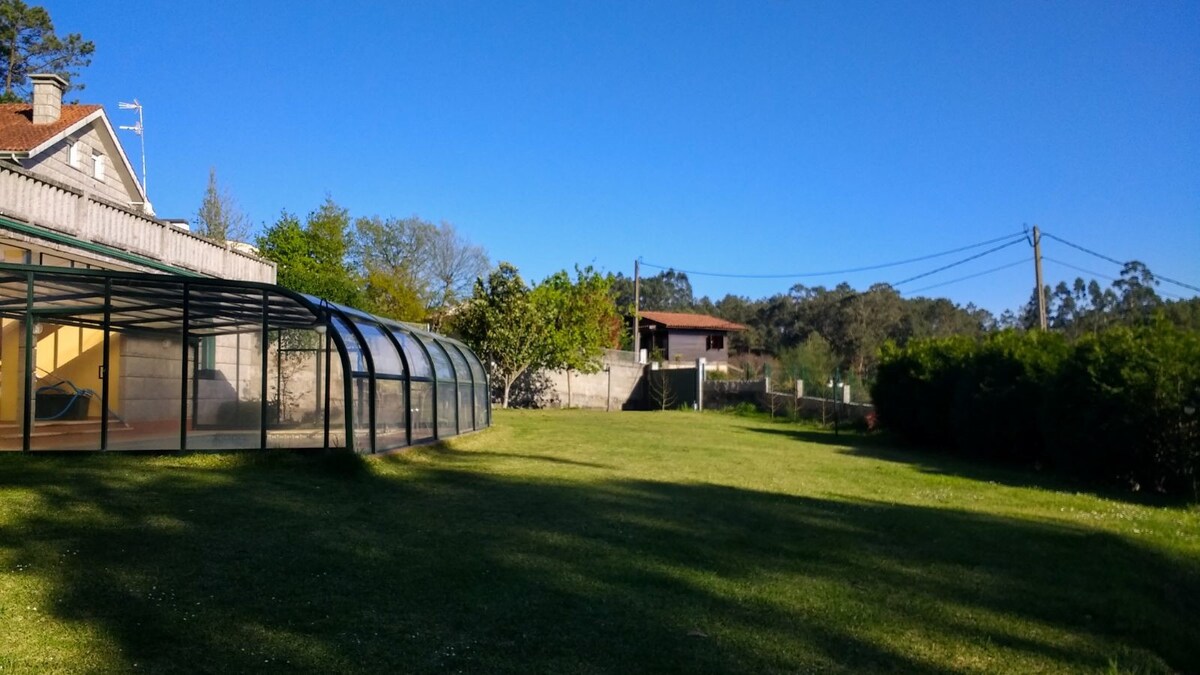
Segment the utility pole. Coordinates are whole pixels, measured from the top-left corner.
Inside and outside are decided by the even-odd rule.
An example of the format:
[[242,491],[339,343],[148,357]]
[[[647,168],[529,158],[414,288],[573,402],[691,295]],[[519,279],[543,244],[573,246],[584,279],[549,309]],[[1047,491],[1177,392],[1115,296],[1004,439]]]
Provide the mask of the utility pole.
[[1035,289],[1038,306],[1038,317],[1040,330],[1046,331],[1048,327],[1046,305],[1042,272],[1042,259],[1040,245],[1040,231],[1039,226],[1035,225],[1032,232],[1033,236],[1032,245],[1033,243],[1035,270]]
[[634,303],[633,324],[632,328],[633,332],[633,349],[635,356],[635,363],[640,364],[640,340],[639,321],[640,299],[640,261],[635,258],[634,281]]

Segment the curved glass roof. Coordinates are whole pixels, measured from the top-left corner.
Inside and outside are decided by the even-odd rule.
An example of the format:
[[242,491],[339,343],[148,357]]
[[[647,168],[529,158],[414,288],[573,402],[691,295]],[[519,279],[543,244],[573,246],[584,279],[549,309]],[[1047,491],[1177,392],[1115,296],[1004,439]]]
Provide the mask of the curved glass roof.
[[[128,374],[130,385],[110,387],[114,391],[134,390],[159,404],[138,406],[125,416],[145,418],[135,425],[101,425],[96,449],[124,447],[148,449],[307,447],[347,447],[359,452],[377,452],[470,430],[489,418],[484,367],[475,354],[461,342],[423,329],[270,284],[198,277],[0,263],[0,316],[32,324],[50,314],[55,324],[123,336],[114,349],[152,349],[158,354],[169,344],[179,344],[178,366]],[[173,441],[141,439],[126,446],[117,441],[130,427],[137,430],[174,429]],[[74,364],[72,372],[109,372],[109,359],[121,356],[91,349],[88,357],[98,362]],[[22,449],[30,449],[31,440],[54,435],[32,433],[41,420],[30,414],[31,422],[20,428]],[[123,404],[97,383],[98,410],[115,410]],[[122,365],[132,368],[140,361],[132,359]],[[177,404],[163,405],[172,393]],[[180,391],[192,391],[180,402]]]
[[463,356],[457,345],[449,341],[445,341],[444,346],[454,365],[458,381],[468,383],[472,383],[472,374],[466,360]]

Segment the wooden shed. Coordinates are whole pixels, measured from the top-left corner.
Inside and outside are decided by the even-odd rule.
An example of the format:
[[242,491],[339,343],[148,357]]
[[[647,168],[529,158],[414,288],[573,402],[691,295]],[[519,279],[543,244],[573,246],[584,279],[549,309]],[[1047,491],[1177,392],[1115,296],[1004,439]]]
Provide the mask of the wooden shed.
[[730,332],[745,330],[745,326],[707,315],[656,311],[641,311],[639,317],[640,346],[651,354],[660,353],[662,358],[669,363],[689,363],[704,357],[709,364],[725,363],[728,359],[728,336]]

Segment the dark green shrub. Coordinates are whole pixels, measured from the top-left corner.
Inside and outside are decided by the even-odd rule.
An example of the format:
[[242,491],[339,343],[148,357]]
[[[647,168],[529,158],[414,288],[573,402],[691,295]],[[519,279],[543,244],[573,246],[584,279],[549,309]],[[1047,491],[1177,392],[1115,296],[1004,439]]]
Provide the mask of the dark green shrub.
[[1121,327],[1084,337],[1071,345],[1059,334],[1003,332],[978,340],[960,337],[915,341],[903,348],[885,346],[872,392],[880,423],[916,443],[947,449],[962,455],[1028,463],[1041,462],[1072,474],[1115,479],[1164,491],[1185,491],[1195,495],[1200,465],[1200,335],[1161,321],[1137,328]]

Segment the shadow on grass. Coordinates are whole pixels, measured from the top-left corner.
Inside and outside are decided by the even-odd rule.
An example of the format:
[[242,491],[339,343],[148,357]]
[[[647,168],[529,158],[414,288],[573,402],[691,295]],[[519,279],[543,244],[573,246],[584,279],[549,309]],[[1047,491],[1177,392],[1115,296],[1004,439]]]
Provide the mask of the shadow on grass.
[[[455,461],[476,461],[480,456],[493,458],[525,460],[585,468],[606,469],[614,469],[612,465],[574,460],[546,455],[524,454],[505,452],[495,452],[479,450],[473,450],[469,452],[460,451],[446,444],[436,444],[428,448],[428,453]],[[388,460],[394,461],[398,460],[403,461],[404,453],[398,453]]]
[[[332,475],[325,460],[298,458],[210,465],[140,465],[138,458],[0,458],[0,495],[26,495],[37,507],[11,510],[0,536],[3,569],[20,566],[47,586],[47,605],[57,620],[99,633],[97,670],[198,671],[294,670],[404,672],[960,672],[964,644],[997,660],[973,666],[1001,671],[1026,658],[1050,671],[1104,668],[1116,648],[1144,666],[1198,672],[1200,574],[1194,561],[1175,561],[1118,537],[1088,531],[948,510],[798,497],[711,485],[629,481],[528,482],[487,475],[468,463],[388,464],[340,457]],[[15,647],[16,669],[41,670],[52,649]]]
[[1085,493],[1113,500],[1152,506],[1179,506],[1188,503],[1185,495],[1165,495],[1147,491],[1136,492],[1100,482],[1073,478],[1048,471],[1042,471],[982,458],[972,459],[958,457],[942,452],[907,445],[886,434],[866,434],[855,432],[835,434],[829,431],[791,426],[780,423],[772,425],[747,425],[742,428],[754,432],[791,438],[803,442],[837,447],[845,454],[911,465],[924,473],[956,476],[1014,487],[1033,487],[1045,490],[1074,493]]

